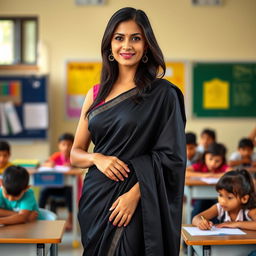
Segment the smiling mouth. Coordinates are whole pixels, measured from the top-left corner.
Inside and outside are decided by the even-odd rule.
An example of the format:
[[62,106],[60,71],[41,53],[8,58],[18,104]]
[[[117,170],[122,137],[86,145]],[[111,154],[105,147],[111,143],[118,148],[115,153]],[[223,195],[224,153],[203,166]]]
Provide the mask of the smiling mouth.
[[128,59],[132,58],[135,54],[136,53],[120,53],[120,54],[123,58]]

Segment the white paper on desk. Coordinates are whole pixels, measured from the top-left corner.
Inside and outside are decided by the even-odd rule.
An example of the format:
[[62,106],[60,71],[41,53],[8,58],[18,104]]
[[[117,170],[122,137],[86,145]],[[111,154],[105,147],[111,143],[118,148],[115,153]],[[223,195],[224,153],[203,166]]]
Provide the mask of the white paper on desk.
[[41,172],[66,172],[70,170],[70,167],[68,166],[63,166],[57,165],[53,167],[42,166],[38,168],[38,171]]
[[11,130],[13,134],[17,134],[21,132],[22,131],[22,127],[17,113],[15,109],[14,104],[10,101],[5,103],[4,104],[4,112],[6,116],[10,126]]
[[219,178],[208,178],[204,177],[206,178],[200,178],[200,180],[208,184],[216,184],[218,182]]
[[70,170],[71,168],[68,166],[66,166],[56,165],[54,168],[55,171],[60,172],[66,172]]
[[195,236],[204,236],[221,235],[242,235],[246,234],[246,233],[237,228],[218,228],[214,227],[213,230],[201,230],[197,227],[183,227],[190,235]]
[[23,112],[24,120],[24,125],[25,129],[44,129],[48,128],[48,107],[46,103],[28,103],[24,104]]
[[0,130],[0,134],[3,135],[8,135],[8,129],[6,116],[4,112],[4,104],[2,103],[0,103],[0,125],[1,123]]
[[54,170],[54,168],[50,167],[42,166],[37,169],[39,173],[40,172],[53,172]]

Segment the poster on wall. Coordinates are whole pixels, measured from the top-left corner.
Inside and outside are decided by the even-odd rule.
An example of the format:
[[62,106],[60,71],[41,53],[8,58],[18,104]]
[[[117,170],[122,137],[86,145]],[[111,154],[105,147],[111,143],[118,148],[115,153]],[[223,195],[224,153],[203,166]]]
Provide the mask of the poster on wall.
[[80,112],[86,95],[91,87],[100,82],[101,63],[99,62],[71,61],[67,63],[67,68],[66,66],[67,76],[67,84],[66,107],[66,114],[68,118],[76,118],[80,116]]
[[166,73],[164,77],[167,80],[171,82],[181,89],[184,95],[185,93],[185,87],[186,79],[185,75],[186,69],[186,64],[183,62],[166,61]]
[[[76,118],[80,116],[80,112],[86,95],[89,89],[100,82],[100,74],[102,66],[100,62],[71,61],[70,61],[66,65],[67,75],[67,84],[66,107],[66,114],[68,118]],[[166,64],[166,73],[164,78],[171,82],[181,89],[182,92],[185,93],[185,83],[186,79],[185,74],[185,62],[167,61]]]

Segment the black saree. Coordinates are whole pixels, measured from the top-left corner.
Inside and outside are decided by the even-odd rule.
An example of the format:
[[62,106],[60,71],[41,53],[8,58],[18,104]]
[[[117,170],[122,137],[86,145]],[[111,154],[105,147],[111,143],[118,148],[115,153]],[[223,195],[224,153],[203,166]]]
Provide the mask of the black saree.
[[[95,145],[94,152],[116,156],[129,165],[131,171],[125,181],[116,182],[108,178],[94,166],[90,167],[84,183],[82,196],[80,200],[78,217],[81,229],[84,252],[83,256],[179,256],[182,211],[182,204],[186,161],[185,138],[184,128],[185,124],[185,115],[183,97],[179,89],[165,80],[157,79],[152,85],[150,90],[144,94],[140,102],[136,103],[133,98],[136,92],[135,88],[122,94],[91,111],[89,115],[89,128],[92,140]],[[141,195],[141,199],[131,221],[127,227],[118,228],[112,225],[108,220],[110,214],[109,209],[114,201],[121,195],[131,189],[139,181]]]

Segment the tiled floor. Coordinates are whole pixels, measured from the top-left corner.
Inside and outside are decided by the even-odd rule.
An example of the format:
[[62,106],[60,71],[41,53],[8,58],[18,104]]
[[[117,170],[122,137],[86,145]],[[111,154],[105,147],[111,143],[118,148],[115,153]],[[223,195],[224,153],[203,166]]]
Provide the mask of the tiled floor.
[[83,250],[82,246],[80,244],[80,247],[75,249],[72,248],[72,232],[65,232],[64,237],[63,236],[62,242],[59,246],[59,256],[82,256]]

